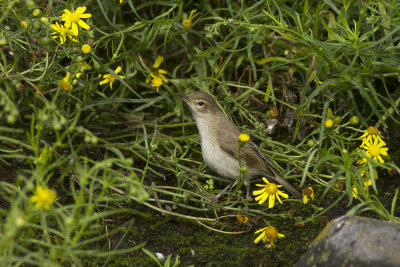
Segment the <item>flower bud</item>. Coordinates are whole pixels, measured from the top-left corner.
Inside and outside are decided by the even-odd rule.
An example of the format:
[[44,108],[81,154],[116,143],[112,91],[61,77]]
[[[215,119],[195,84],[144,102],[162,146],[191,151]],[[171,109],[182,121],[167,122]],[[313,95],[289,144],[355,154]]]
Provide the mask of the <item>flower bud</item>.
[[333,120],[331,119],[327,119],[325,122],[325,127],[327,128],[331,128],[333,125]]
[[316,144],[315,140],[311,139],[309,141],[308,139],[307,146],[311,148],[315,146]]
[[247,134],[243,134],[243,133],[239,135],[239,141],[244,143],[248,141],[249,141],[249,135]]
[[21,21],[21,26],[25,29],[27,29],[29,25],[30,24],[26,21],[25,20]]
[[7,122],[12,125],[13,124],[14,124],[16,120],[15,116],[11,115],[10,114],[7,118]]
[[85,44],[83,45],[82,45],[81,49],[84,54],[86,54],[90,53],[91,49],[91,46],[89,44]]
[[41,14],[41,10],[39,9],[34,9],[32,13],[33,16],[36,17],[37,17]]
[[41,16],[40,21],[45,24],[49,24],[49,19],[46,17],[42,17]]
[[91,139],[91,144],[95,145],[96,144],[98,143],[98,138],[96,136],[92,136]]
[[50,42],[50,38],[46,37],[42,37],[39,41],[40,45],[45,46],[47,46]]
[[90,143],[91,141],[91,137],[89,135],[85,135],[84,140],[85,143]]
[[60,121],[55,121],[53,124],[53,128],[56,132],[57,131],[61,130],[61,126],[62,127],[60,123],[58,122]]
[[359,123],[359,118],[357,116],[353,116],[350,120],[350,124],[354,125],[358,125]]

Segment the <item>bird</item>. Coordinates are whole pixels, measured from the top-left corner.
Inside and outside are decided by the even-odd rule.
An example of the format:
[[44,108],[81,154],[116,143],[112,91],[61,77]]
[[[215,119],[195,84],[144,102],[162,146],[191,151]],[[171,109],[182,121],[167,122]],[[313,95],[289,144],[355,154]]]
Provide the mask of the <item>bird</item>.
[[[203,158],[207,165],[219,175],[226,178],[234,180],[216,196],[214,198],[215,202],[223,193],[233,185],[240,175],[240,166],[238,158],[238,147],[239,135],[243,132],[222,112],[217,103],[211,95],[202,91],[196,91],[181,97],[181,98],[188,106],[196,123],[200,137],[201,148]],[[297,198],[301,198],[299,192],[289,183],[281,177],[276,167],[254,142],[250,140],[243,144],[240,149],[241,160],[246,164],[247,170],[244,175],[244,184],[246,187],[246,199],[252,199],[249,195],[250,185],[250,179],[259,176],[263,176],[267,178],[273,179],[284,187]]]

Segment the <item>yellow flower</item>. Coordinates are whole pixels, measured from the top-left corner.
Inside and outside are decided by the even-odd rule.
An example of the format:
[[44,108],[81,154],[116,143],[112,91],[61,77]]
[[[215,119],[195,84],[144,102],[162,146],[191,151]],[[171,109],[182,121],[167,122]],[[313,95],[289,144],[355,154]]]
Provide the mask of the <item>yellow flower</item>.
[[44,162],[42,161],[46,162],[52,158],[52,152],[53,152],[51,147],[47,147],[47,145],[41,152],[39,156],[38,160],[34,160],[34,164],[37,164],[39,162]]
[[54,39],[56,39],[58,34],[58,36],[60,40],[60,44],[64,44],[66,40],[67,37],[69,37],[72,41],[77,42],[77,39],[73,37],[73,34],[71,30],[56,22],[57,23],[49,25],[51,26],[51,27],[54,31],[52,34]]
[[[365,171],[361,173],[361,176],[364,177],[363,180],[364,189],[367,190],[368,187],[372,185],[372,179],[369,174],[369,171]],[[373,168],[374,179],[377,180],[378,178],[378,174],[375,168]]]
[[331,128],[333,125],[333,120],[331,119],[327,119],[325,122],[325,127],[327,128]]
[[247,134],[241,133],[243,134],[239,134],[239,141],[243,143],[247,143],[245,142],[249,141],[249,135]]
[[33,203],[35,208],[41,208],[47,210],[49,210],[54,201],[56,200],[57,196],[56,192],[54,190],[50,189],[47,187],[43,187],[39,185],[37,185],[36,190],[34,193],[34,195],[30,197],[30,202]]
[[85,10],[86,12],[86,7],[82,6],[84,7],[78,7],[75,12],[71,13],[68,9],[64,9],[64,14],[62,14],[62,18],[61,20],[65,22],[65,27],[69,29],[71,27],[72,32],[76,37],[78,34],[78,25],[83,28],[88,30],[89,28],[90,30],[90,26],[83,21],[82,18],[86,19],[91,17],[91,14],[89,13],[84,14]]
[[326,116],[326,119],[324,124],[326,128],[331,128],[334,124],[335,123],[339,122],[340,120],[340,116],[335,117],[333,114],[331,109],[329,108],[328,108]]
[[197,10],[195,9],[193,10],[191,10],[189,17],[187,19],[183,20],[182,24],[186,27],[191,27],[194,19],[200,14],[195,12],[197,12]]
[[118,1],[120,2],[121,5],[123,2],[123,0]]
[[270,109],[270,113],[271,117],[276,117],[278,115],[278,111],[277,107],[274,107]]
[[81,67],[81,71],[83,72],[87,70],[90,70],[91,68],[91,67],[88,63],[84,62],[82,62],[80,63]]
[[160,88],[163,83],[163,81],[167,82],[168,81],[164,79],[164,81],[162,78],[158,77],[153,74],[151,74],[152,78],[153,78],[152,81],[152,87],[155,87],[158,93],[159,91],[159,86]]
[[323,84],[323,81],[319,80],[317,82],[316,78],[314,78],[314,82],[317,84],[318,82],[319,85]]
[[236,217],[237,221],[241,224],[246,224],[248,222],[249,218],[247,216],[239,214],[237,214]]
[[376,128],[372,126],[369,126],[364,132],[364,134],[357,139],[362,139],[362,145],[360,146],[364,145],[365,142],[371,142],[375,139],[377,139],[385,145],[387,144],[382,140],[382,137],[379,130]]
[[264,243],[269,242],[271,246],[274,246],[279,237],[280,238],[284,237],[284,235],[279,233],[278,232],[275,227],[271,226],[268,226],[266,227],[256,231],[255,234],[260,233],[261,231],[261,233],[254,241],[254,243],[258,243],[261,239],[263,242]]
[[353,189],[352,194],[353,198],[357,199],[358,197],[358,188],[357,187],[353,187]]
[[159,88],[163,83],[163,82],[167,83],[168,81],[163,75],[159,76],[160,77],[153,75],[155,74],[151,74],[152,80],[152,87],[155,87],[157,91],[158,92],[159,92]]
[[81,49],[84,54],[86,54],[90,53],[91,49],[91,46],[89,44],[85,44],[83,45],[82,45]]
[[[111,74],[106,74],[101,78],[105,79],[100,82],[100,85],[103,85],[109,83],[110,85],[111,90],[112,88],[112,86],[115,81],[117,78],[117,77]],[[122,68],[119,65],[115,70],[114,72],[117,74],[120,72]],[[126,77],[118,75],[118,77],[122,79]],[[101,76],[100,74],[99,77]]]
[[70,74],[68,71],[66,75],[61,81],[61,84],[60,85],[63,90],[67,92],[71,91],[72,90],[72,86],[70,82],[69,83],[70,78]]
[[262,187],[265,187],[259,190],[253,191],[253,195],[260,195],[255,198],[255,201],[259,201],[260,206],[262,204],[269,198],[269,203],[268,207],[271,208],[274,206],[275,202],[275,196],[281,204],[283,204],[279,196],[279,195],[285,198],[288,198],[288,194],[284,193],[277,188],[282,187],[282,185],[276,185],[275,183],[271,183],[264,177],[262,178],[266,185],[258,184],[255,185]]
[[159,87],[161,87],[164,81],[166,84],[168,81],[165,76],[165,75],[167,72],[167,71],[163,69],[159,69],[159,67],[163,61],[164,58],[162,56],[158,56],[156,60],[150,69],[152,73],[150,73],[150,76],[147,80],[146,78],[146,83],[149,83],[151,80],[152,87],[153,87],[157,89],[157,92],[159,92]]
[[388,155],[387,150],[388,152],[388,148],[387,147],[383,147],[387,144],[385,142],[381,141],[380,142],[378,138],[373,138],[374,140],[369,141],[365,139],[365,141],[360,147],[365,149],[366,155],[371,158],[380,162],[380,163],[384,163],[384,161],[381,156],[381,155],[386,156]]
[[312,188],[310,187],[306,188],[305,187],[302,191],[303,199],[303,203],[306,204],[308,203],[310,197],[312,201],[313,199],[314,201],[314,193]]
[[[81,77],[82,73],[83,72],[79,72],[74,76],[79,79]],[[75,85],[78,81],[75,79],[74,79],[72,84]]]
[[359,160],[358,159],[357,164],[362,165],[368,164],[366,163],[368,162],[366,158],[362,157],[363,158]]

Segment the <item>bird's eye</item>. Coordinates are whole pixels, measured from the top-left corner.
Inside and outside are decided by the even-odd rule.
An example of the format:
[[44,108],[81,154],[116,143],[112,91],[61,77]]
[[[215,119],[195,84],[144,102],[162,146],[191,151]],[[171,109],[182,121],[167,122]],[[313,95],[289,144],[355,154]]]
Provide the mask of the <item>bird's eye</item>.
[[199,101],[198,104],[199,106],[203,106],[204,104],[204,102],[203,101]]

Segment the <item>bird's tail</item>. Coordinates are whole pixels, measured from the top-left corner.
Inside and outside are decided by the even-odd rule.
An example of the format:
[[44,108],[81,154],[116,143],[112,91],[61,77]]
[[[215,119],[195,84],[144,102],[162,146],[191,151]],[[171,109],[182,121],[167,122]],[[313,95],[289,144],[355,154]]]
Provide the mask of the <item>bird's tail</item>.
[[294,187],[281,177],[278,175],[276,173],[274,179],[280,184],[283,186],[291,193],[297,198],[300,199],[301,197],[300,193]]

